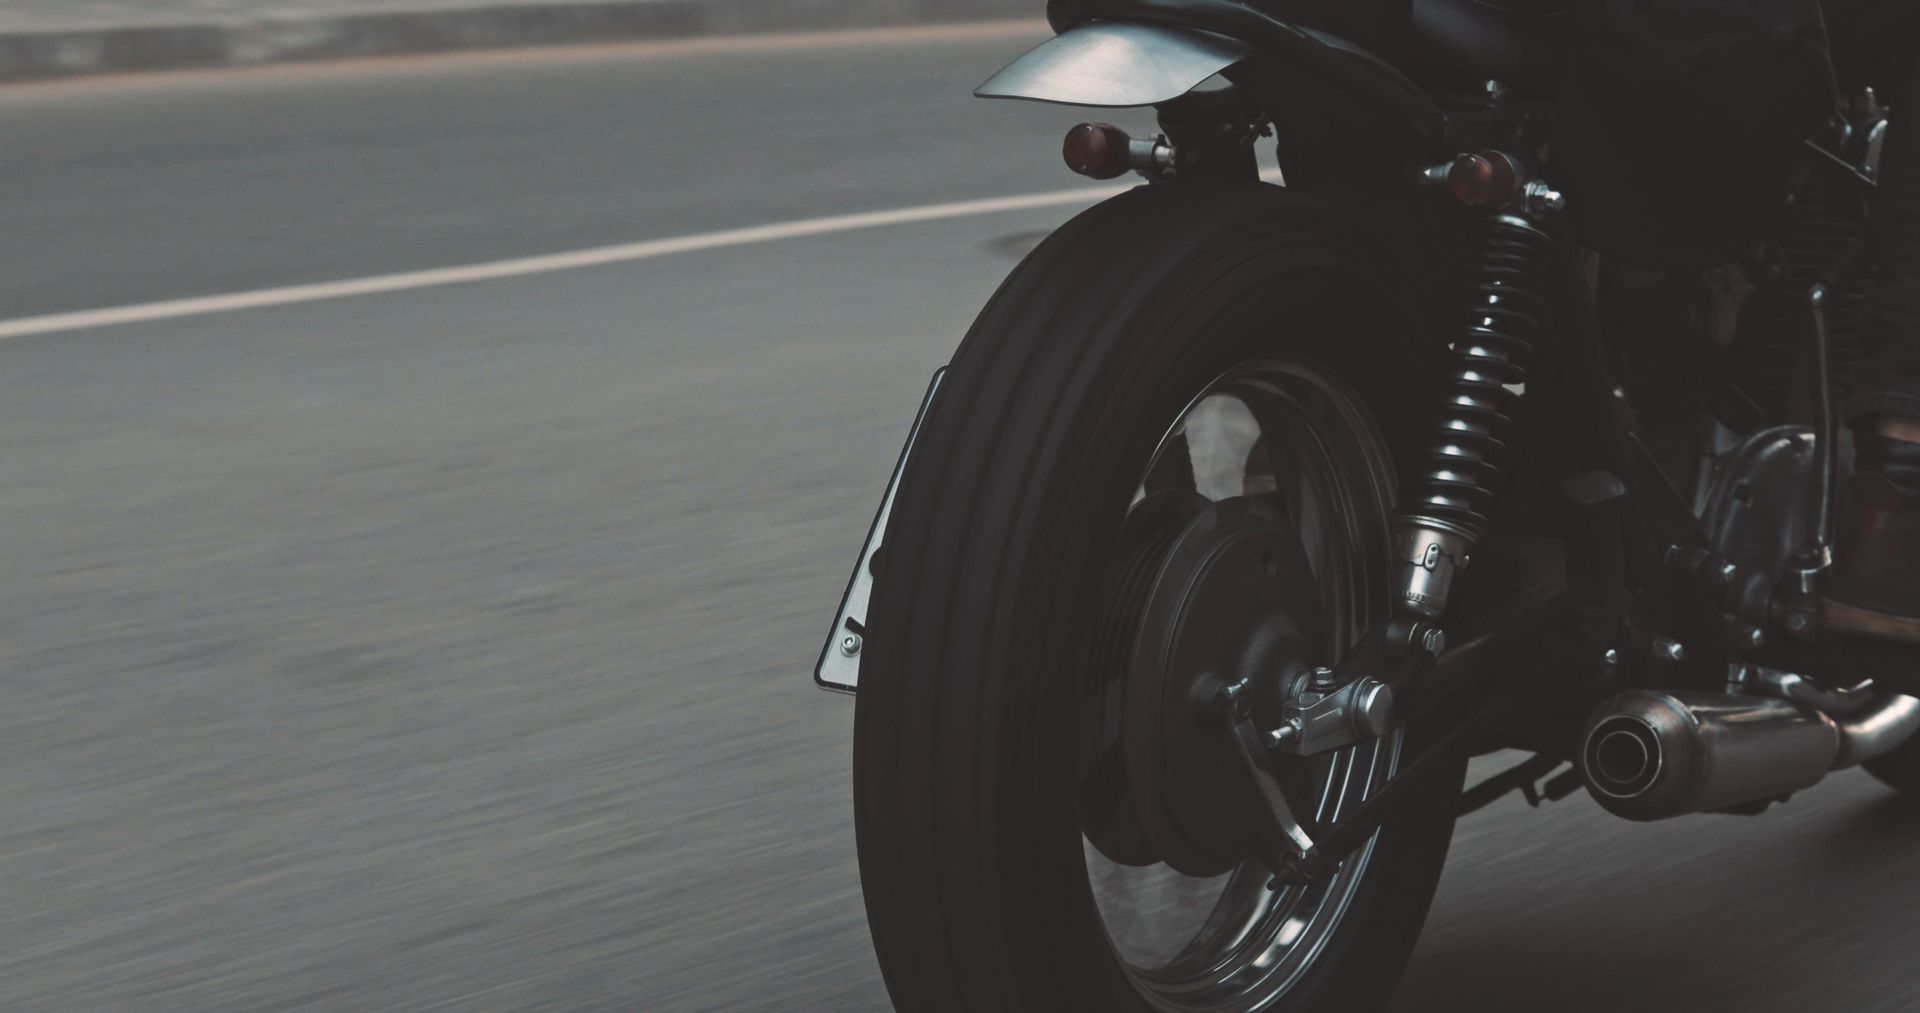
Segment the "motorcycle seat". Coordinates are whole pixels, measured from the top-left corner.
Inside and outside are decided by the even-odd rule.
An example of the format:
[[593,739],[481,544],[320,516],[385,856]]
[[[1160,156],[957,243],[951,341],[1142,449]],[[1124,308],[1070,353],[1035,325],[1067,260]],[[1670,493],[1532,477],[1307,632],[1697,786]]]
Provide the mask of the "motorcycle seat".
[[1555,91],[1573,34],[1574,0],[1414,0],[1412,7],[1413,64],[1448,75],[1498,80],[1527,93],[1548,95]]

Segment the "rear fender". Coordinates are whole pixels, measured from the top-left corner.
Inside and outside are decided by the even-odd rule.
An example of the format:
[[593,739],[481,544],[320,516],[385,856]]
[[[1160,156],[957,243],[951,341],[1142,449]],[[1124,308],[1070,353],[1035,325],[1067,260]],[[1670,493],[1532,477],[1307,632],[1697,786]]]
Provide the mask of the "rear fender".
[[[1238,83],[1287,81],[1302,74],[1384,115],[1380,119],[1401,125],[1413,138],[1429,142],[1443,131],[1446,118],[1432,99],[1391,65],[1366,50],[1336,36],[1293,25],[1232,0],[1057,0],[1049,12],[1060,34],[1019,58],[975,89],[979,97],[1024,99],[1075,105],[1117,107],[1157,105],[1178,97],[1215,75],[1224,73]],[[1288,102],[1307,102],[1305,95],[1264,95],[1277,115],[1285,115]]]
[[1128,107],[1156,105],[1177,98],[1217,74],[1258,54],[1252,47],[1225,36],[1184,27],[1122,22],[1097,22],[1068,30],[1026,53],[982,83],[974,92],[977,97],[1020,99],[1085,106]]

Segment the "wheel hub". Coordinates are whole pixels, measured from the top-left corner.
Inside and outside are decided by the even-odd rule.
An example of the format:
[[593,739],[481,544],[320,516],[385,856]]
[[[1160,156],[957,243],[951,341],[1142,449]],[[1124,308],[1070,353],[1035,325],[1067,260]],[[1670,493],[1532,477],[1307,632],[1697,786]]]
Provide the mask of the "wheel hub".
[[1242,496],[1213,504],[1190,520],[1166,548],[1145,595],[1125,671],[1119,750],[1139,847],[1131,857],[1156,859],[1189,876],[1214,876],[1231,870],[1246,856],[1255,825],[1248,811],[1246,773],[1229,737],[1219,700],[1222,688],[1246,680],[1243,706],[1251,707],[1257,723],[1276,725],[1289,688],[1318,661],[1324,650],[1318,588],[1298,538],[1275,505]]

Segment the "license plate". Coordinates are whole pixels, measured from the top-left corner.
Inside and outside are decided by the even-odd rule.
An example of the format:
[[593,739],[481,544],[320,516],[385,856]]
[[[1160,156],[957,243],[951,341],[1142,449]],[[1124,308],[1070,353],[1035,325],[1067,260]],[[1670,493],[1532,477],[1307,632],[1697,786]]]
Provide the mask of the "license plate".
[[816,684],[824,689],[853,693],[858,685],[861,656],[867,634],[866,622],[874,577],[874,560],[880,550],[899,483],[927,412],[946,372],[944,366],[934,374],[895,467],[842,599],[836,619],[821,653],[814,675]]

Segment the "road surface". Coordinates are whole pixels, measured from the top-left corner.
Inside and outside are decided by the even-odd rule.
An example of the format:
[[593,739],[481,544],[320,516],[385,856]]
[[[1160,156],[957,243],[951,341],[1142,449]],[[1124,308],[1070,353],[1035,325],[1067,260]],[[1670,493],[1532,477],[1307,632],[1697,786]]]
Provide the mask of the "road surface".
[[[0,343],[0,999],[5,1010],[387,1008],[878,1010],[887,1006],[864,926],[850,825],[848,700],[815,692],[808,671],[924,381],[1018,254],[1077,209],[1070,203],[763,239],[490,280],[184,315],[163,307],[113,327],[45,323],[48,315],[396,274],[865,212],[1071,189],[1056,147],[1074,112],[969,100],[969,87],[1041,35],[1031,24],[780,41],[641,46],[105,80],[0,90],[0,320],[39,319]],[[1891,1011],[1920,1007],[1920,821],[1864,775],[1844,774],[1761,820],[1703,817],[1638,828],[1573,797],[1537,814],[1512,798],[1466,820],[1398,1010]]]

